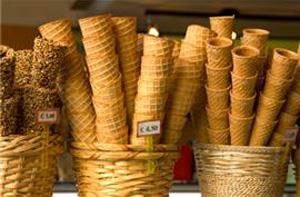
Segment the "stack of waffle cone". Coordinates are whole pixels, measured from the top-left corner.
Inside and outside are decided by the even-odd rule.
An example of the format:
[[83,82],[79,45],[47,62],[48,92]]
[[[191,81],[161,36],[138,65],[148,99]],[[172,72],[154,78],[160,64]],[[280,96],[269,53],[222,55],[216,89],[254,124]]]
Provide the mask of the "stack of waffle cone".
[[[278,49],[274,49],[274,53],[271,66],[267,73],[266,83],[265,84],[258,103],[255,121],[250,142],[250,145],[255,146],[264,146],[269,142],[276,124],[270,124],[273,123],[278,122],[278,117],[285,101],[289,90],[292,84],[296,66],[298,59],[297,54],[291,51],[284,49],[276,48]],[[289,103],[293,103],[295,98],[292,93]],[[281,121],[281,125],[279,125],[279,131],[283,127],[282,124],[286,124]],[[287,105],[285,110],[288,114],[290,111]],[[268,124],[268,128],[263,127]],[[278,135],[273,136],[278,139]],[[275,133],[280,133],[280,132],[275,131]]]
[[[119,58],[120,71],[121,71],[125,96],[125,100],[127,111],[128,121],[130,124],[134,113],[134,109],[135,99],[137,91],[137,85],[139,76],[140,66],[140,54],[143,48],[142,42],[143,36],[138,36],[136,29],[136,17],[112,17],[113,29],[115,33],[117,41],[117,47]],[[137,39],[140,37],[140,40]],[[138,45],[139,43],[139,49]]]
[[232,62],[231,51],[233,43],[231,39],[223,37],[216,37],[218,38],[213,38],[207,41],[206,49],[207,51],[207,60],[206,69],[207,83],[205,87],[206,91],[207,102],[206,107],[208,123],[208,130],[207,128],[210,143],[217,144],[229,144],[229,122],[228,115],[229,101],[230,79],[230,73],[232,69]]
[[218,16],[216,17],[211,17],[209,18],[210,22],[210,26],[213,31],[215,31],[218,35],[218,37],[225,37],[230,39],[232,38],[232,34],[234,27],[234,16]]
[[[64,67],[64,78],[65,82],[63,86],[64,92],[63,97],[64,103],[66,107],[68,119],[72,128],[72,134],[75,139],[76,140],[90,143],[91,142],[95,141],[95,114],[92,103],[90,89],[86,73],[84,69],[84,64],[81,56],[77,49],[75,38],[71,30],[71,22],[68,20],[57,20],[44,24],[38,28],[42,36],[50,40],[53,40],[60,43],[67,44],[67,50],[65,58]],[[81,106],[80,110],[78,106]]]
[[141,62],[141,58],[143,54],[143,44],[144,34],[142,33],[138,33],[137,38],[137,49],[139,64],[138,64],[139,66]]
[[259,55],[258,74],[258,81],[257,86],[258,90],[262,90],[259,88],[261,87],[264,80],[265,72],[266,68],[266,63],[267,57],[266,53],[267,47],[267,43],[270,32],[266,30],[262,29],[257,29],[249,28],[243,30],[243,36],[241,39],[242,45],[255,47],[256,48],[259,50]]
[[109,15],[102,15],[98,16],[85,18],[79,20],[80,27],[82,31],[83,36],[82,40],[86,54],[86,61],[89,72],[90,82],[93,94],[93,102],[96,115],[96,135],[98,142],[103,143],[124,144],[128,144],[128,131],[126,115],[126,109],[124,106],[124,95],[122,91],[122,78],[119,69],[119,60],[115,50],[115,38],[113,33],[112,35],[112,24]]
[[[178,58],[174,64],[173,78],[171,82],[171,88],[170,94],[167,105],[167,109],[166,120],[164,124],[164,130],[163,143],[172,144],[178,143],[182,133],[182,129],[186,121],[186,117],[191,110],[195,102],[196,97],[199,92],[200,88],[203,85],[204,71],[205,73],[204,66],[206,59],[206,50],[205,45],[208,39],[209,39],[217,35],[208,28],[197,25],[190,25],[187,29],[185,37],[182,41]],[[171,127],[172,123],[169,123],[170,119],[169,116],[174,116],[174,115],[184,121],[180,121],[181,126]]]
[[256,86],[258,74],[257,68],[259,52],[256,48],[245,46],[237,47],[232,50],[233,62],[233,70],[231,74],[232,80],[232,88],[230,94],[231,107],[230,108],[230,131],[231,145],[239,145],[243,146],[248,145],[252,127],[254,116],[254,110],[253,110],[256,99]]
[[[141,73],[138,82],[138,88],[137,95],[135,99],[135,106],[134,115],[132,121],[132,130],[130,134],[130,144],[141,144],[145,145],[147,142],[145,137],[139,137],[137,131],[139,122],[156,120],[160,120],[162,124],[164,120],[166,103],[168,98],[169,86],[168,88],[173,62],[172,55],[173,45],[174,45],[172,41],[168,39],[155,37],[149,35],[145,35],[143,45],[144,43],[144,53],[141,60]],[[160,136],[154,136],[154,143],[159,143]],[[173,116],[171,120],[177,123],[179,122],[177,117]],[[162,132],[166,132],[163,129]]]

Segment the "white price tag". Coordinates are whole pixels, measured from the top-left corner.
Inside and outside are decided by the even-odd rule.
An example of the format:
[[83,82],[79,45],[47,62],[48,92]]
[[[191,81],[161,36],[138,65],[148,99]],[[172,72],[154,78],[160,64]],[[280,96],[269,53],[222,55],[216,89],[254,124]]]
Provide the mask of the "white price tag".
[[152,120],[150,121],[146,121],[138,122],[138,126],[137,124],[138,129],[137,136],[140,137],[154,135],[159,135],[161,132],[161,121],[159,120]]
[[39,111],[37,113],[37,122],[41,124],[57,124],[59,121],[59,109],[51,109],[47,110]]
[[289,142],[294,143],[296,140],[299,129],[298,127],[295,127],[291,128],[287,128],[285,133],[284,135],[283,142],[286,142],[284,143]]

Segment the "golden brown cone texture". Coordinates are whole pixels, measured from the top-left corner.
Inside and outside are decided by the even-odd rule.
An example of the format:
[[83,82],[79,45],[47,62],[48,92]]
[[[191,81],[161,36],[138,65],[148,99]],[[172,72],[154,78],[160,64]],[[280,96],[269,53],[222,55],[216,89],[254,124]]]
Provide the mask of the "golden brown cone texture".
[[210,22],[210,25],[211,29],[217,33],[218,37],[225,37],[230,39],[232,38],[232,34],[234,27],[234,16],[220,16],[216,17],[211,17],[209,18]]
[[252,29],[248,28],[250,29],[244,29],[243,32],[243,37],[241,38],[242,44],[242,45],[246,45],[254,47],[258,49],[260,53],[260,56],[264,56],[266,51],[268,38],[270,33],[269,31],[262,29]]
[[229,118],[230,126],[230,137],[231,145],[245,146],[248,145],[251,129],[254,116],[250,116],[246,118],[241,118],[230,114]]
[[[144,47],[144,53],[142,57],[141,66],[141,74],[139,78],[138,85],[138,90],[137,95],[135,99],[135,106],[134,115],[132,121],[132,131],[130,134],[130,144],[138,144],[147,145],[146,137],[138,137],[137,129],[139,122],[144,121],[155,120],[159,120],[163,123],[165,116],[165,111],[166,103],[168,96],[169,87],[168,87],[173,63],[172,54],[173,47],[174,45],[172,41],[168,39],[145,35],[143,43]],[[153,136],[154,140],[154,143],[159,143],[160,136]],[[173,116],[171,122],[173,122],[179,119],[179,122],[184,122],[179,118],[182,118]],[[162,129],[162,134],[166,131]],[[175,136],[168,136],[171,137],[177,137]]]
[[[195,102],[196,97],[199,90],[200,86],[204,86],[203,85],[200,78],[204,78],[205,69],[204,71],[204,64],[206,60],[206,52],[205,45],[208,39],[217,35],[209,29],[198,25],[190,25],[187,29],[186,34],[184,39],[181,43],[181,47],[178,59],[174,66],[174,71],[172,83],[171,87],[172,87],[169,97],[167,105],[168,110],[166,116],[168,121],[168,117],[174,114],[186,117],[191,110]],[[171,124],[165,123],[164,126],[164,130],[163,143],[176,143],[179,141],[172,140],[168,140],[166,136],[174,135],[179,136],[177,139],[181,138],[182,132],[181,128],[184,126],[178,127],[177,131],[172,130],[167,126]]]
[[125,98],[126,106],[127,110],[128,122],[131,123],[134,111],[134,101],[137,91],[137,84],[139,76],[140,66],[140,59],[143,48],[143,44],[142,39],[143,39],[143,35],[138,36],[136,29],[136,17],[131,17],[112,17],[112,21],[113,29],[116,35],[118,52],[120,59],[120,70],[122,75],[123,85],[125,93]]
[[128,144],[128,129],[126,115],[126,110],[124,106],[124,95],[122,91],[122,79],[119,70],[119,60],[115,51],[115,39],[112,28],[112,23],[109,15],[101,15],[97,16],[85,18],[79,20],[80,27],[83,35],[83,42],[86,53],[86,60],[89,71],[90,81],[93,93],[93,102],[96,114],[96,135],[99,143],[124,144]]
[[[263,92],[260,97],[258,104],[256,116],[255,120],[250,141],[250,146],[263,146],[267,144],[271,137],[275,127],[280,112],[286,100],[287,95],[288,91],[287,90],[290,86],[293,76],[295,72],[297,61],[297,54],[293,52],[286,49],[276,48],[273,55],[272,64],[268,73],[269,73],[267,77],[269,81],[265,84]],[[277,81],[281,81],[283,83],[276,84]],[[269,90],[272,89],[272,91]]]
[[[67,54],[65,58],[65,71],[66,75],[65,77],[64,92],[63,99],[67,110],[67,115],[71,125],[72,129],[72,134],[75,140],[81,141],[89,143],[95,141],[95,123],[94,121],[95,117],[95,113],[92,105],[90,88],[87,79],[86,74],[84,70],[84,64],[81,56],[76,49],[76,42],[71,30],[71,22],[68,20],[57,20],[45,24],[39,27],[39,30],[42,36],[46,38],[63,44],[67,43]],[[82,106],[82,110],[78,111],[76,106]],[[77,84],[81,84],[81,86],[77,86]],[[85,122],[82,120],[89,120]]]

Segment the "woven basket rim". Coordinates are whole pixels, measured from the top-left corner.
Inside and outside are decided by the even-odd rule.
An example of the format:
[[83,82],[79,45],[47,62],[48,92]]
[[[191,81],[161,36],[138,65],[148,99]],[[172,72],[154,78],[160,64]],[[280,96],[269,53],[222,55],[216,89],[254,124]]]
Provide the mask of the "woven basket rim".
[[70,153],[76,158],[82,159],[103,160],[115,161],[122,160],[156,160],[166,158],[173,159],[177,159],[179,156],[178,148],[174,145],[169,145],[165,144],[165,145],[158,144],[154,145],[154,151],[147,151],[147,146],[141,145],[117,144],[107,144],[93,143],[89,144],[77,142],[72,142],[71,145]]
[[263,154],[267,152],[270,152],[274,153],[275,152],[280,153],[285,152],[285,147],[275,147],[257,146],[238,146],[224,145],[206,144],[194,142],[194,148],[203,148],[213,150],[218,150],[242,152],[255,153],[261,153]]

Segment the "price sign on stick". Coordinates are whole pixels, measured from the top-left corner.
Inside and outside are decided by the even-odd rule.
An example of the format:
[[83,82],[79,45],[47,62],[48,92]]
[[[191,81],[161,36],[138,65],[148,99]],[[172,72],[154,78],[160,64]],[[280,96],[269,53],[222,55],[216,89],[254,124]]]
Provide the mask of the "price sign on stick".
[[294,144],[296,140],[299,129],[298,127],[295,127],[291,128],[287,128],[284,135],[283,142],[285,143],[289,143]]
[[155,135],[159,135],[161,132],[161,121],[159,120],[153,120],[149,121],[146,121],[138,122],[137,128],[138,128],[137,136],[140,137]]
[[37,113],[37,122],[41,124],[57,124],[59,121],[59,109],[47,109],[49,110],[45,110],[39,111]]

